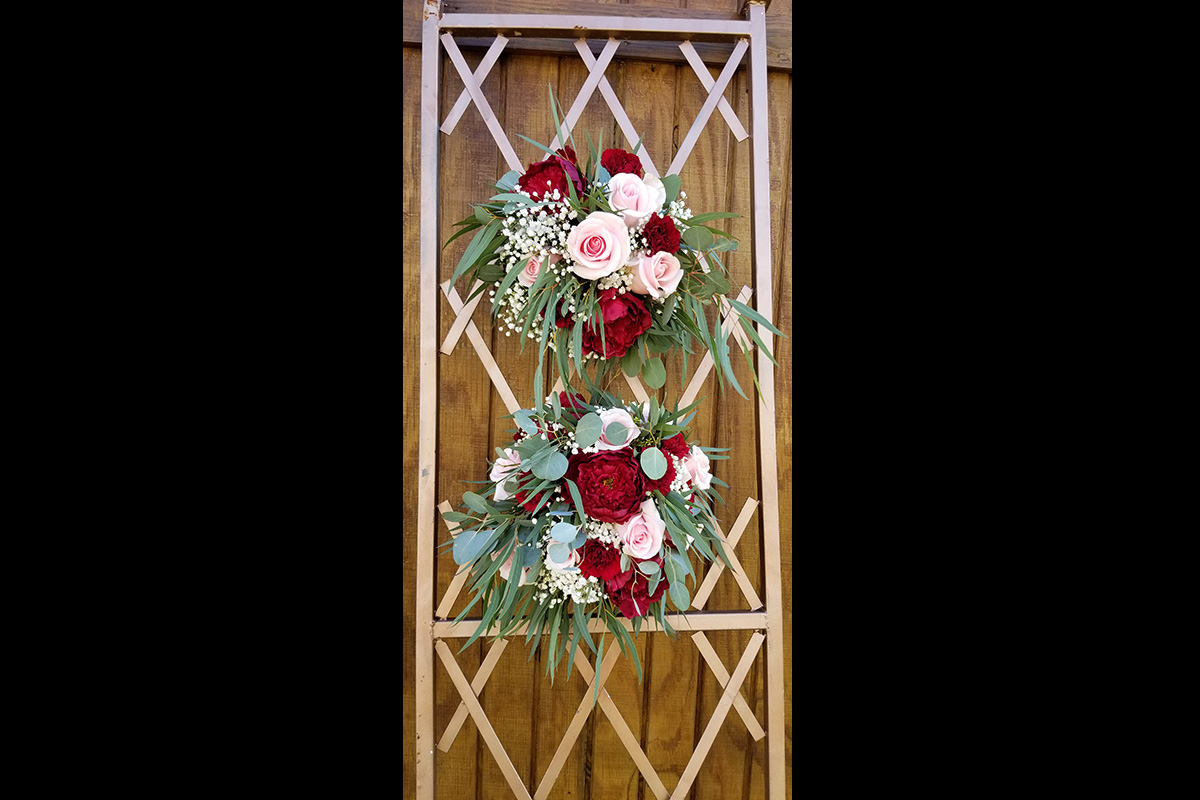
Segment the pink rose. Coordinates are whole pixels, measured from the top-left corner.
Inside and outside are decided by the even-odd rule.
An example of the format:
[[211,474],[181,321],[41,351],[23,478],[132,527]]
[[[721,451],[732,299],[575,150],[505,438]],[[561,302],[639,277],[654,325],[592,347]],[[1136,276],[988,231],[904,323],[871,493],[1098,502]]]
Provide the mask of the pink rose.
[[710,488],[711,483],[710,460],[704,452],[697,446],[693,445],[688,455],[682,459],[682,464],[689,474],[695,488],[706,490]]
[[[530,257],[524,268],[517,277],[517,281],[522,285],[526,287],[532,287],[538,277],[542,263],[546,257],[535,254]],[[549,257],[549,264],[553,264],[562,259],[559,254],[551,254]]]
[[653,500],[648,499],[641,503],[641,511],[625,522],[617,525],[616,529],[623,545],[623,552],[632,558],[642,560],[654,557],[660,552],[662,540],[666,529],[665,523],[659,514]]
[[660,298],[672,293],[676,290],[684,274],[679,261],[675,256],[665,252],[659,252],[649,257],[643,257],[637,267],[632,270],[633,281],[631,287],[632,291],[639,294],[647,294],[655,298]]
[[[631,415],[623,409],[604,409],[597,414],[602,424],[602,432],[595,445],[601,450],[616,450],[626,447],[637,437],[639,430]],[[608,426],[614,422],[619,423],[625,427],[626,435],[615,440],[610,440],[607,435]]]
[[506,458],[498,458],[488,477],[497,484],[495,492],[494,499],[498,501],[510,498],[512,494],[505,489],[504,484],[508,478],[516,474],[519,469],[520,461],[520,454],[516,449],[505,448]]
[[544,564],[548,569],[561,570],[577,566],[582,560],[582,556],[579,550],[571,550],[566,562],[560,563],[553,560],[548,551],[544,558]]
[[[510,555],[504,564],[499,568],[498,572],[505,581],[509,580],[514,555]],[[530,567],[527,567],[522,570],[520,585],[533,584],[536,580],[529,578]],[[499,554],[492,553],[492,560],[495,561]]]
[[567,241],[569,253],[574,261],[570,270],[583,279],[593,280],[606,276],[622,267],[629,258],[631,249],[627,227],[616,214],[596,211],[591,214],[569,232]]
[[653,212],[660,211],[665,200],[665,189],[661,189],[661,180],[656,187],[652,182],[658,179],[651,178],[644,181],[635,174],[623,173],[611,177],[607,186],[609,193],[609,204],[615,211],[619,211],[626,225],[632,229],[644,223]]

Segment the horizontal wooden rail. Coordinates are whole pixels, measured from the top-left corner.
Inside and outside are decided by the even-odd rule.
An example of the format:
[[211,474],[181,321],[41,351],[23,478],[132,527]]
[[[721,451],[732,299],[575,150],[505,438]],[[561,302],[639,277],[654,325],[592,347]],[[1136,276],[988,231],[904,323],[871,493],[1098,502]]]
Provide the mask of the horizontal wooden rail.
[[463,36],[482,36],[502,34],[509,38],[526,35],[560,38],[615,38],[637,40],[722,42],[750,35],[750,23],[743,20],[702,20],[693,18],[671,19],[618,16],[577,16],[560,13],[556,14],[444,14],[441,20],[441,28]]
[[[603,5],[583,0],[521,0],[520,9],[527,14],[553,14],[592,17],[653,17],[663,19],[683,18],[719,21],[745,22],[745,18],[734,12],[632,5]],[[792,72],[792,16],[785,10],[781,12],[768,11],[767,69]],[[619,60],[657,61],[684,64],[688,62],[676,43],[669,41],[630,41],[621,48]],[[530,31],[509,41],[506,51],[574,55],[574,46],[570,38],[542,38],[548,35]],[[443,3],[443,15],[485,14],[492,18],[513,10],[510,0],[455,0]],[[420,46],[423,3],[418,0],[404,0],[403,44]],[[704,64],[719,68],[727,62],[734,46],[732,42],[708,42],[693,38],[696,53]],[[455,39],[461,48],[488,48],[494,43],[495,28],[485,35],[474,36],[455,29]],[[594,52],[604,44],[599,34],[588,33]],[[617,38],[632,38],[624,35]]]
[[[766,630],[767,614],[763,612],[690,612],[685,614],[670,613],[666,615],[667,622],[677,631],[756,630]],[[433,622],[433,639],[468,638],[474,633],[481,619],[475,618],[456,622],[444,620]],[[590,632],[596,633],[607,631],[605,623],[598,619],[590,619],[588,626]],[[660,630],[656,620],[649,618],[643,620],[641,631],[652,632]],[[524,635],[527,630],[526,624],[505,635],[512,637]],[[620,622],[627,631],[633,631],[632,621],[621,618]]]

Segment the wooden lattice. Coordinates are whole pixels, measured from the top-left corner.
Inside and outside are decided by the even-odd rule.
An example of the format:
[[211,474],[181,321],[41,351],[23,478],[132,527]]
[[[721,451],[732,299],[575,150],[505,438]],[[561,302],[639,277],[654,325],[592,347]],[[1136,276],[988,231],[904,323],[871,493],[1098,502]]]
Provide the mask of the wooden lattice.
[[[593,688],[599,689],[597,707],[608,718],[656,799],[685,797],[730,710],[735,710],[755,741],[767,738],[769,798],[784,798],[783,637],[773,367],[766,353],[758,353],[760,462],[766,599],[759,597],[737,558],[736,547],[760,503],[748,498],[727,536],[717,528],[748,611],[704,612],[704,607],[725,567],[715,561],[692,600],[692,610],[672,622],[681,633],[687,632],[724,691],[675,789],[668,791],[604,686],[620,652],[615,646],[607,652],[598,674],[581,649],[573,662],[587,683],[587,691],[533,794],[523,783],[478,700],[509,642],[499,639],[469,682],[444,640],[471,636],[478,621],[451,622],[448,616],[468,576],[465,569],[454,577],[437,607],[433,609],[435,529],[434,466],[437,424],[436,357],[453,353],[464,332],[510,413],[521,407],[471,317],[484,294],[465,304],[449,281],[438,285],[439,249],[436,207],[439,178],[438,131],[449,136],[469,106],[474,104],[511,169],[523,172],[523,166],[479,86],[499,59],[511,32],[577,37],[599,29],[610,37],[597,58],[581,38],[574,45],[590,74],[566,112],[565,129],[573,128],[594,92],[599,90],[631,147],[640,137],[604,74],[623,42],[611,34],[625,32],[680,41],[679,48],[709,94],[665,173],[678,175],[712,114],[718,110],[738,141],[751,139],[752,251],[758,312],[771,319],[770,210],[767,173],[766,49],[765,2],[749,2],[744,21],[533,15],[441,14],[440,0],[427,0],[423,27],[421,131],[420,421],[416,627],[416,783],[418,800],[434,800],[435,748],[448,753],[469,714],[516,798],[546,800],[593,707]],[[462,701],[436,740],[433,699],[434,655],[436,651]],[[749,135],[722,95],[746,52],[750,52],[751,124]],[[767,666],[767,729],[762,728],[740,690],[765,641]],[[731,675],[705,636],[705,630],[754,630]],[[688,39],[699,37],[736,39],[732,54],[714,82]],[[440,56],[443,48],[466,86],[446,118],[438,123]],[[496,36],[476,71],[470,70],[455,41],[455,36]],[[707,351],[680,400],[681,405],[692,403],[714,363]],[[744,351],[752,345],[737,323],[738,312],[726,302],[722,328]],[[437,346],[438,288],[454,317],[444,342]],[[648,175],[661,176],[645,147],[638,154]],[[625,377],[638,400],[649,398],[638,377]],[[760,325],[758,334],[768,349],[772,346],[772,335]],[[753,290],[743,286],[737,299],[747,303]],[[658,623],[648,618],[641,629],[655,633]],[[603,621],[591,620],[592,632],[604,631]],[[443,514],[452,508],[444,499],[437,507]],[[524,625],[510,635],[524,635]]]

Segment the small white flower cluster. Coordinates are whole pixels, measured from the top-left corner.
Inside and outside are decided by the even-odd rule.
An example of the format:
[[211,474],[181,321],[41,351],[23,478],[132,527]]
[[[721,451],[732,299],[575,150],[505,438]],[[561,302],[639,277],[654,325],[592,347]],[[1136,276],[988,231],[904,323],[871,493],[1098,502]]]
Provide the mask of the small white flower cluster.
[[669,486],[669,490],[684,493],[690,480],[690,476],[682,465],[682,459],[672,454],[667,454],[672,461],[675,468],[675,477]]
[[[522,207],[504,218],[500,233],[508,239],[497,252],[507,272],[519,264],[523,267],[528,258],[535,254],[545,256],[553,253],[564,254],[566,247],[566,239],[572,225],[571,220],[576,220],[579,215],[564,202],[536,207]],[[556,189],[552,195],[552,200],[559,200]],[[515,192],[529,197],[527,192],[519,189]]]
[[685,205],[686,192],[681,191],[678,197],[669,204],[667,210],[668,215],[675,221],[677,230],[681,232],[689,226],[681,223],[693,216],[693,212]]
[[603,543],[611,545],[618,543],[620,539],[616,526],[614,524],[591,519],[588,519],[584,526],[589,539],[596,539]]
[[604,290],[610,288],[618,288],[618,293],[623,294],[632,289],[633,277],[632,269],[626,265],[616,271],[596,281],[597,290]]
[[553,607],[569,598],[579,605],[596,602],[607,596],[603,586],[595,577],[585,577],[577,568],[570,570],[555,570],[544,566],[536,582],[536,599],[540,601],[549,600],[549,605]]

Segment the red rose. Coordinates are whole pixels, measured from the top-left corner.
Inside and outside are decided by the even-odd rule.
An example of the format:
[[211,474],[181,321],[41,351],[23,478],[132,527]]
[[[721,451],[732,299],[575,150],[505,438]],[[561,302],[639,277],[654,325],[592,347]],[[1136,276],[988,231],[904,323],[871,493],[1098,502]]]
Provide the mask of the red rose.
[[641,296],[633,293],[619,294],[617,288],[608,288],[599,293],[598,301],[604,324],[604,341],[602,346],[598,325],[590,318],[582,333],[582,350],[584,354],[595,352],[607,359],[623,357],[637,338],[651,327],[652,319]]
[[[634,457],[632,447],[614,451],[603,451],[593,454],[580,453],[571,456],[565,477],[570,479],[577,485],[586,516],[605,522],[621,523],[638,513],[645,494],[644,474]],[[573,499],[568,493],[563,499],[574,505]]]
[[668,587],[668,581],[661,577],[653,595],[648,592],[648,579],[635,570],[630,570],[634,573],[633,578],[615,591],[609,590],[610,599],[615,602],[622,616],[631,619],[641,616],[645,616],[649,613],[650,605],[662,598]]
[[597,539],[590,539],[585,543],[583,560],[579,565],[580,572],[586,577],[595,577],[599,580],[606,581],[617,576],[621,571],[620,567],[621,553],[619,547],[604,543]]
[[643,233],[646,237],[648,242],[647,254],[653,254],[659,252],[666,252],[670,254],[676,254],[680,248],[680,235],[672,219],[668,216],[660,216],[652,214],[643,229]]
[[568,180],[574,183],[578,194],[582,194],[586,186],[579,172],[575,153],[571,147],[556,151],[556,155],[540,162],[531,163],[525,173],[518,180],[518,186],[529,193],[531,197],[538,200],[549,197],[556,188],[559,192],[561,200],[569,197]]
[[659,448],[664,452],[682,459],[690,453],[690,449],[681,433],[678,433],[671,438],[663,440]]
[[570,306],[568,297],[559,301],[555,309],[555,319],[554,323],[556,327],[561,329],[570,327],[573,323],[573,314],[569,310]]
[[644,171],[639,157],[620,149],[608,149],[603,152],[601,159],[601,165],[612,175],[624,173],[634,174],[641,179],[644,175]]

